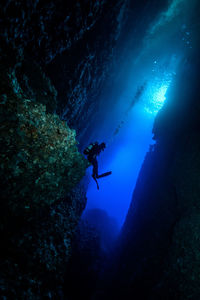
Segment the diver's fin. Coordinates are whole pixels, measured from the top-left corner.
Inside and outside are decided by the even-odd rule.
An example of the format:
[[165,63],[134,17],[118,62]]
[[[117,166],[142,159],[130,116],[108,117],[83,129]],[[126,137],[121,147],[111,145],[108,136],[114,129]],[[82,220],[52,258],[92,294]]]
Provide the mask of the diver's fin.
[[112,172],[110,171],[105,173],[104,173],[100,175],[99,174],[97,178],[100,178],[108,176],[112,174]]

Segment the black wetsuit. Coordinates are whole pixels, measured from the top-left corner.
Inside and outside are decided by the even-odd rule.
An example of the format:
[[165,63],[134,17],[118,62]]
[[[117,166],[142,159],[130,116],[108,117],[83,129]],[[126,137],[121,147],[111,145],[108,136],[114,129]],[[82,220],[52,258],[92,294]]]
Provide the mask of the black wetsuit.
[[92,177],[94,178],[98,178],[99,174],[98,176],[98,164],[96,156],[100,154],[101,150],[98,144],[95,144],[88,155],[88,160],[93,166],[93,172]]
[[87,156],[88,161],[91,163],[93,167],[93,171],[92,176],[95,181],[97,185],[97,189],[99,189],[99,186],[97,180],[99,178],[101,178],[109,175],[113,172],[107,172],[100,175],[98,173],[98,168],[97,155],[99,155],[101,151],[103,151],[105,147],[105,143],[99,144],[97,142],[93,144],[92,143],[92,147],[89,152],[90,153],[85,152],[85,153]]

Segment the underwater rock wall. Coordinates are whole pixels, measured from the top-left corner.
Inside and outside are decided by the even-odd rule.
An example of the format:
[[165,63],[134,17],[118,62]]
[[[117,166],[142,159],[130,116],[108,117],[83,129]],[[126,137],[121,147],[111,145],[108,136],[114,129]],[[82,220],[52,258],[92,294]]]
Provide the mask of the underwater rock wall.
[[84,157],[79,153],[76,146],[75,131],[70,129],[65,122],[60,120],[58,116],[54,114],[47,113],[44,105],[26,98],[15,75],[15,69],[4,66],[2,61],[1,68],[2,79],[1,84],[1,118],[2,122],[1,131],[1,175],[3,179],[2,186],[4,186],[4,192],[3,197],[10,200],[13,207],[16,199],[22,198],[25,202],[20,205],[33,206],[37,204],[41,205],[54,202],[75,186],[84,175],[85,170],[88,164]]
[[79,141],[84,134],[88,134],[87,130],[98,109],[99,96],[104,83],[108,78],[111,67],[115,46],[120,34],[128,1],[115,0],[91,1],[92,0],[66,2],[62,0],[56,1],[53,0],[49,1],[38,0],[33,2],[28,0],[24,2],[11,0],[1,2],[0,7],[0,17],[1,21],[0,36],[15,47],[24,50],[28,59],[23,67],[24,85],[27,84],[26,73],[34,72],[36,68],[35,64],[29,64],[33,61],[38,63],[43,66],[54,84],[58,93],[56,110],[59,116],[67,121],[69,126],[75,129],[80,136]]
[[116,51],[117,45],[124,22],[128,0],[124,1],[120,0],[116,1],[100,1],[102,9],[99,13],[98,17],[94,15],[91,17],[96,18],[93,27],[86,31],[82,38],[77,41],[76,44],[72,44],[70,48],[64,51],[46,66],[46,70],[58,92],[57,102],[58,100],[57,112],[63,119],[67,120],[70,127],[76,129],[78,140],[83,143],[90,136],[93,129],[93,121],[98,119],[98,114],[101,101],[102,101],[101,94],[107,82],[112,77],[114,78],[116,75],[112,73],[113,64],[117,62],[117,55]]
[[[199,222],[200,218],[200,170],[200,143],[199,132],[200,128],[199,117],[200,112],[198,78],[199,59],[197,54],[194,59],[182,65],[181,76],[176,81],[168,96],[168,100],[158,115],[154,127],[154,137],[157,143],[147,154],[138,178],[132,201],[118,244],[112,266],[106,275],[107,279],[107,292],[103,299],[142,299],[185,300],[190,299],[194,300],[200,298],[200,258],[199,254],[200,240]],[[188,82],[193,82],[189,87]]]
[[32,209],[22,214],[9,214],[5,215],[5,211],[1,211],[8,222],[1,224],[1,260],[0,283],[0,292],[2,299],[63,299],[64,291],[64,286],[67,290],[67,285],[64,280],[65,274],[68,270],[68,265],[72,250],[71,243],[73,235],[81,214],[86,204],[86,195],[83,187],[77,186],[73,191],[47,208],[43,207],[37,210]]
[[56,1],[45,1],[41,0],[33,1],[28,0],[24,1],[5,0],[0,3],[0,13],[1,25],[0,35],[17,47],[25,48],[32,58],[34,57],[41,62],[48,63],[57,55],[68,49],[77,41],[82,38],[85,33],[93,27],[95,23],[101,15],[103,9],[107,1],[73,1],[67,2],[62,0]]
[[[72,255],[70,258],[68,266],[68,270],[65,275],[66,288],[64,289],[65,293],[65,299],[78,299],[80,296],[80,290],[85,299],[91,299],[91,297],[96,288],[96,284],[102,270],[106,264],[107,260],[106,253],[102,250],[101,243],[101,238],[97,229],[86,221],[81,219],[76,229],[72,243]],[[74,284],[76,285],[76,289],[74,289]]]
[[[78,151],[75,131],[69,128],[65,121],[60,120],[59,116],[53,113],[56,101],[56,90],[37,64],[26,60],[21,50],[14,49],[2,41],[0,51],[0,75],[1,79],[0,86],[0,117],[1,121],[0,134],[1,151],[0,160],[1,167],[0,174],[1,179],[0,186],[1,192],[0,213],[1,223],[0,228],[1,250],[0,295],[6,299],[36,299],[58,297],[62,300],[63,278],[71,252],[71,240],[78,222],[86,203],[86,197],[84,187],[79,184],[89,164],[83,156]],[[27,64],[30,71],[26,69]]]
[[[92,295],[96,290],[98,281],[109,262],[109,256],[111,251],[114,247],[114,244],[116,240],[119,229],[115,220],[109,216],[106,212],[100,209],[94,209],[90,210],[86,210],[83,215],[76,229],[72,243],[72,255],[69,260],[68,271],[66,274],[65,282],[69,284],[65,290],[66,299],[78,299],[80,295],[80,290],[85,299],[92,299]],[[74,282],[76,284],[77,290],[74,289]]]
[[74,1],[67,3],[63,1],[9,1],[0,2],[0,35],[1,39],[0,50],[0,81],[1,155],[1,196],[0,209],[1,225],[0,229],[1,241],[1,254],[0,293],[4,299],[63,299],[64,294],[68,295],[68,265],[72,249],[72,237],[86,203],[85,188],[79,183],[89,164],[78,151],[75,130],[79,137],[90,135],[88,129],[98,109],[99,94],[111,68],[115,45],[120,33],[127,1]]

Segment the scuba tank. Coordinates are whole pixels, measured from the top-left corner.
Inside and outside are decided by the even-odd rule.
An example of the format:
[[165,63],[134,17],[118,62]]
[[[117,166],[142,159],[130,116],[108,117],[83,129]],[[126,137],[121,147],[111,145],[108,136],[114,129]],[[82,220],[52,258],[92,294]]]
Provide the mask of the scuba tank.
[[98,142],[95,142],[90,144],[84,149],[83,153],[86,155],[88,155],[91,151],[93,148],[93,147],[98,145]]

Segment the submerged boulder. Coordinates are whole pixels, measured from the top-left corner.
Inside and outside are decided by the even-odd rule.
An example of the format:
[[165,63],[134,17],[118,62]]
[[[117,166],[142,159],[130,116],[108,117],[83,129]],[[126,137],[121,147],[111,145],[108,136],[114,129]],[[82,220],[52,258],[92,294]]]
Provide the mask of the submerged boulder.
[[24,98],[23,91],[18,83],[14,70],[8,70],[4,69],[4,77],[7,80],[2,80],[1,95],[0,116],[2,123],[1,130],[1,171],[2,197],[13,210],[20,206],[26,209],[36,206],[42,207],[45,204],[49,204],[61,198],[67,191],[69,192],[80,180],[84,176],[85,170],[88,164],[84,157],[78,151],[76,144],[75,131],[70,129],[64,121],[61,121],[57,115],[47,113],[45,105]]

